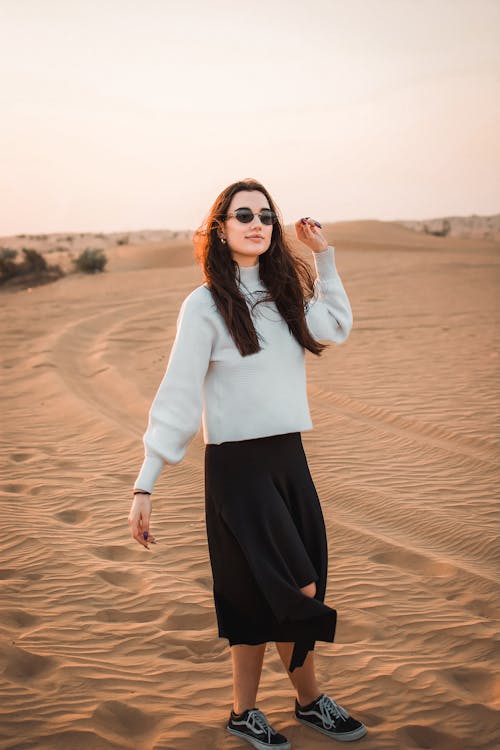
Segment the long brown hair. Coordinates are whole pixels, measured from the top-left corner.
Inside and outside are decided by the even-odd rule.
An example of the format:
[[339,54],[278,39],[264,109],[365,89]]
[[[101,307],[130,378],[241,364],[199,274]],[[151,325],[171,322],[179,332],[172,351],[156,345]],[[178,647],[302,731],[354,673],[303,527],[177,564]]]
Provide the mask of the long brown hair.
[[219,235],[233,196],[240,191],[259,191],[265,195],[271,208],[279,218],[273,225],[271,241],[268,250],[259,256],[259,274],[270,294],[259,297],[252,307],[262,302],[274,301],[277,309],[287,324],[290,332],[302,346],[318,356],[328,345],[317,342],[309,331],[305,317],[305,306],[315,295],[313,274],[308,262],[293,254],[286,240],[280,213],[266,188],[256,180],[249,178],[232,183],[219,194],[202,225],[194,232],[193,239],[196,259],[202,267],[206,281],[216,305],[225,322],[229,332],[242,356],[256,353],[261,349],[258,338],[246,301],[237,284],[239,270],[238,263],[233,259],[229,246],[221,242]]

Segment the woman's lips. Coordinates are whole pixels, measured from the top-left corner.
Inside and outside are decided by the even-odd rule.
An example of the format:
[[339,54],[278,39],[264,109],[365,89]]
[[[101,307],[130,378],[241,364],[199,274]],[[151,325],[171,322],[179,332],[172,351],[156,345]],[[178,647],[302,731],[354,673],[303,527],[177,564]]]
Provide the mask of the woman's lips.
[[261,241],[264,238],[262,237],[250,237],[246,238],[249,239],[255,242]]

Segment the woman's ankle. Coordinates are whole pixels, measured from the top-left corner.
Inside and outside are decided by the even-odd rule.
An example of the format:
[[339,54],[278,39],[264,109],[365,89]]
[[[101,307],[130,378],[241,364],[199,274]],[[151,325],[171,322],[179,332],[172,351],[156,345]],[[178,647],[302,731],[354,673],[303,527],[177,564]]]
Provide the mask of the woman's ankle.
[[238,716],[241,716],[245,711],[250,710],[256,708],[253,706],[249,706],[245,708],[240,707],[239,706],[240,710],[236,710],[236,708],[233,704],[233,713]]
[[315,693],[303,694],[297,694],[297,699],[299,706],[303,708],[316,701],[322,694],[320,691]]

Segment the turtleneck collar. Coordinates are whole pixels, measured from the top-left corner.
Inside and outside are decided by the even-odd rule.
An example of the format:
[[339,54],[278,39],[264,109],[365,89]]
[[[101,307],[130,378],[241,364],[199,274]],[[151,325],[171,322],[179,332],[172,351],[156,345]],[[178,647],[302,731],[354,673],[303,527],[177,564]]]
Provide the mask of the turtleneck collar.
[[259,261],[255,266],[243,266],[238,264],[240,280],[248,289],[256,288],[262,284],[259,271]]

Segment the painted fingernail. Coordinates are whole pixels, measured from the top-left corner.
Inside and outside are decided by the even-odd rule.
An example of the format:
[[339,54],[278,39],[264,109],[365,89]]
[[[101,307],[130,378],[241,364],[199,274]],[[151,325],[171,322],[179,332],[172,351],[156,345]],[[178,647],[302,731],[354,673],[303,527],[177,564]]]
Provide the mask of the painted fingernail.
[[306,219],[302,218],[301,217],[301,222],[302,224],[306,224]]
[[317,227],[322,228],[322,226],[319,222],[315,221],[314,222],[314,223]]
[[143,534],[143,538],[146,539],[148,538],[148,531],[144,531]]

